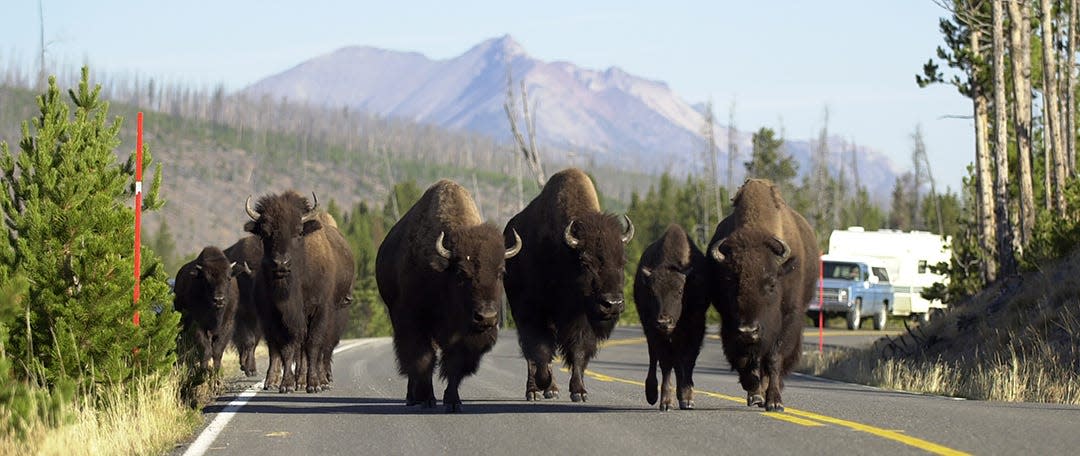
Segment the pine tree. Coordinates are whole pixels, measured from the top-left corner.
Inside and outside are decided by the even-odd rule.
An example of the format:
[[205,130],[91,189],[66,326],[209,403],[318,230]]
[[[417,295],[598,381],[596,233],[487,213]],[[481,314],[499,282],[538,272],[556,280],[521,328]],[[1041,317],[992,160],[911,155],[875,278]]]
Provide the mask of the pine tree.
[[[133,377],[167,371],[173,364],[179,317],[172,309],[164,270],[149,249],[143,248],[144,266],[139,304],[133,304],[132,240],[134,235],[132,202],[135,169],[134,154],[124,163],[118,163],[114,150],[119,146],[120,118],[109,120],[107,104],[99,99],[100,87],[91,88],[86,67],[77,90],[68,90],[74,110],[65,102],[53,76],[45,94],[38,98],[40,116],[22,126],[21,154],[13,155],[5,144],[0,144],[0,203],[7,236],[0,253],[0,276],[24,275],[29,283],[25,302],[14,325],[4,322],[11,330],[5,347],[10,357],[17,359],[26,377],[31,369],[41,382],[52,386],[73,378],[91,393],[95,384],[128,382]],[[144,209],[153,210],[163,205],[157,196],[162,171],[158,167],[152,184],[144,195]],[[139,310],[142,324],[136,327],[131,318]],[[144,169],[153,163],[147,149]]]

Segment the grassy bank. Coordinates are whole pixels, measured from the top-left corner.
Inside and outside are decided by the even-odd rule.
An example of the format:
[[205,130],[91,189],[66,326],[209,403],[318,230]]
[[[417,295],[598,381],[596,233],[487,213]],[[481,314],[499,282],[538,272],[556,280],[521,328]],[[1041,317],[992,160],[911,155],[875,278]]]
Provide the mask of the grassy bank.
[[98,398],[102,403],[96,406],[87,399],[79,399],[73,404],[67,404],[63,413],[66,423],[53,427],[43,420],[29,422],[26,440],[12,435],[0,437],[0,455],[134,455],[162,454],[172,448],[176,442],[186,438],[200,423],[199,413],[183,404],[180,393],[181,380],[178,373],[165,378],[147,378],[132,386],[109,387]]
[[866,349],[806,356],[799,371],[828,378],[894,389],[984,400],[1059,403],[1080,405],[1080,254],[1075,253],[1041,270],[1008,278],[957,305],[943,317],[921,327],[914,327],[900,336],[881,339]]

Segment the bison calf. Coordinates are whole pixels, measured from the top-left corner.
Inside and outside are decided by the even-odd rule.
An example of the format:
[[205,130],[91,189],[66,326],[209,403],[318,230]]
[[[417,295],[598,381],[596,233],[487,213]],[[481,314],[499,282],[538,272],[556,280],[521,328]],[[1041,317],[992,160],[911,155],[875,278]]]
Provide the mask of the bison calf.
[[677,396],[680,409],[693,409],[693,371],[702,346],[705,332],[705,316],[709,303],[701,287],[701,274],[704,270],[705,257],[679,225],[671,224],[660,239],[649,245],[642,254],[634,281],[635,304],[649,348],[649,369],[646,379],[645,391],[648,404],[656,404],[657,398],[656,366],[659,362],[662,374],[659,410],[670,410],[673,405],[670,375],[674,368],[677,384]]
[[210,246],[203,249],[197,258],[183,265],[178,271],[175,283],[174,308],[181,312],[185,339],[198,351],[200,368],[206,370],[212,356],[214,371],[219,370],[223,353],[233,334],[238,301],[238,287],[235,277],[239,270],[225,255],[219,248]]

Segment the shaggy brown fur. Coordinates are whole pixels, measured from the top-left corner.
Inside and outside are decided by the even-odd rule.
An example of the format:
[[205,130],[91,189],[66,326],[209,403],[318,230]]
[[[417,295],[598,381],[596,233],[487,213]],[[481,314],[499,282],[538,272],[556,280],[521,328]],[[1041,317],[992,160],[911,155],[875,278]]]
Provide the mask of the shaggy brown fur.
[[239,354],[240,369],[248,376],[255,376],[257,368],[254,353],[259,341],[262,337],[262,331],[254,298],[254,286],[257,274],[262,257],[262,244],[257,236],[246,236],[227,248],[224,253],[230,260],[236,262],[236,266],[240,271],[236,278],[239,291],[239,300],[236,315],[236,323],[233,335],[233,343]]
[[210,246],[203,249],[197,258],[183,265],[176,274],[174,308],[182,313],[185,345],[191,345],[198,352],[200,368],[206,370],[212,356],[214,371],[219,370],[223,353],[233,334],[239,296],[235,275],[239,270],[232,267],[231,262],[219,248]]
[[[509,221],[504,231],[504,238],[511,239],[513,229],[525,240],[522,253],[507,263],[506,291],[513,316],[518,327],[519,344],[527,361],[526,399],[538,400],[542,391],[545,398],[557,397],[558,389],[553,379],[550,364],[557,349],[571,371],[570,389],[572,401],[586,401],[588,396],[583,383],[583,371],[597,351],[598,342],[608,337],[624,307],[623,294],[625,255],[624,246],[633,232],[625,231],[614,214],[601,213],[595,189],[589,177],[580,170],[571,168],[553,175],[538,196]],[[568,228],[577,245],[571,247],[566,235]]]
[[702,346],[705,332],[705,316],[709,303],[704,289],[705,257],[680,225],[671,224],[661,238],[646,247],[641,257],[634,283],[635,304],[649,348],[649,369],[646,379],[645,393],[648,404],[657,404],[657,390],[656,365],[660,365],[662,376],[659,409],[670,410],[673,404],[670,376],[674,368],[676,377],[678,405],[682,409],[694,409],[693,390],[693,371]]
[[719,223],[708,250],[712,299],[722,317],[721,336],[726,357],[739,374],[742,387],[748,392],[747,404],[764,406],[767,411],[783,411],[781,393],[784,379],[797,364],[801,350],[803,317],[818,276],[819,258],[816,236],[805,219],[787,206],[774,185],[768,180],[748,179],[735,196],[735,212]]
[[265,388],[275,385],[275,357],[279,357],[284,367],[279,391],[288,392],[298,385],[292,366],[310,365],[302,382],[308,392],[320,392],[326,377],[323,372],[326,338],[331,331],[337,306],[344,302],[351,293],[355,264],[347,243],[337,229],[323,224],[306,199],[292,190],[279,195],[267,195],[259,199],[253,219],[245,224],[245,230],[259,237],[262,242],[263,254],[255,288],[255,301],[259,308],[260,318],[271,355],[271,367],[268,371]]
[[[473,199],[463,187],[449,180],[441,180],[430,187],[408,212],[393,226],[380,246],[376,260],[376,280],[381,295],[390,315],[394,331],[393,339],[400,374],[409,377],[405,404],[432,407],[436,404],[433,388],[432,377],[437,358],[441,377],[448,381],[443,400],[447,412],[461,412],[461,401],[458,391],[461,380],[477,371],[482,356],[492,348],[497,338],[497,325],[502,298],[505,255],[510,255],[496,226],[481,221]],[[438,252],[438,243],[441,235],[445,256]]]

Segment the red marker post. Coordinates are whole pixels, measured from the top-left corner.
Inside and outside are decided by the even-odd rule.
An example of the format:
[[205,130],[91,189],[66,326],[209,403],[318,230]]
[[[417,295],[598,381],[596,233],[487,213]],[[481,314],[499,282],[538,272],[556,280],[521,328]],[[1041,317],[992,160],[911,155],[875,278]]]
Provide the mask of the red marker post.
[[819,305],[818,319],[819,335],[819,354],[823,353],[823,334],[824,322],[823,318],[824,313],[823,298],[823,261],[820,254],[819,257],[819,291],[818,295]]
[[135,215],[134,250],[134,285],[133,300],[136,307],[133,316],[133,324],[138,327],[140,323],[140,315],[137,306],[140,296],[141,248],[141,221],[142,187],[143,137],[143,112],[138,112],[137,117],[136,173],[134,205]]

